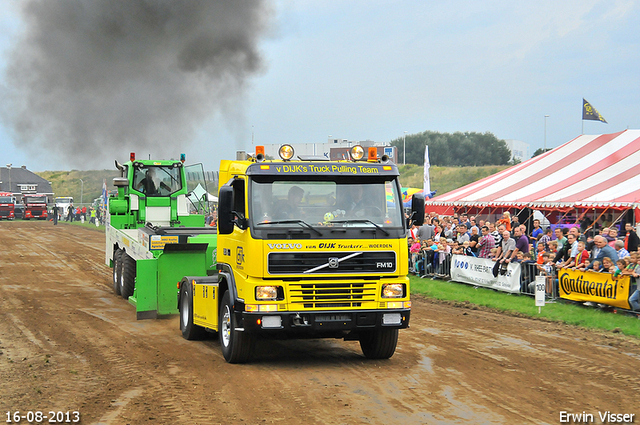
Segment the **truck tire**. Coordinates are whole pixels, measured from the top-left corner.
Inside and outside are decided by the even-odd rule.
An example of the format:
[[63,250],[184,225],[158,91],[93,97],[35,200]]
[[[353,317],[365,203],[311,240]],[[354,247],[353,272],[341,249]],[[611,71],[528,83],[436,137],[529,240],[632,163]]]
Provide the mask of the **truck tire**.
[[389,359],[394,353],[396,348],[398,337],[398,329],[387,329],[383,328],[372,331],[360,333],[359,340],[362,351],[366,358],[371,359]]
[[116,249],[113,256],[113,287],[115,295],[121,295],[120,286],[121,274],[122,270],[121,266],[122,250],[120,249]]
[[133,295],[135,287],[136,267],[136,261],[125,252],[122,252],[122,261],[121,284],[120,288],[122,297],[126,300]]
[[243,331],[237,331],[237,325],[230,297],[229,291],[225,291],[222,300],[219,312],[219,339],[223,355],[226,361],[230,363],[243,363],[248,360],[253,348],[254,340],[254,336]]
[[188,340],[195,340],[202,339],[205,335],[205,330],[204,328],[193,323],[193,285],[187,281],[182,283],[180,290],[180,304],[179,308],[180,314],[180,327],[183,337]]

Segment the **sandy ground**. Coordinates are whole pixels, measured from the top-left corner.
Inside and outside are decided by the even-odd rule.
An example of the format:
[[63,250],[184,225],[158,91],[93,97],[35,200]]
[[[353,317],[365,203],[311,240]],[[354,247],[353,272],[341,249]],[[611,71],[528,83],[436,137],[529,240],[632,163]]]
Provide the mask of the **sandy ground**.
[[262,423],[295,424],[560,424],[560,411],[594,414],[594,423],[600,423],[597,411],[636,414],[635,422],[640,424],[640,341],[614,333],[598,333],[573,327],[432,302],[414,297],[411,328],[401,332],[396,354],[388,361],[366,361],[357,343],[338,340],[260,341],[251,364],[231,365],[224,363],[216,337],[203,341],[185,341],[180,335],[178,318],[136,321],[134,308],[111,291],[111,270],[104,265],[104,235],[99,232],[62,224],[17,221],[0,223],[0,413],[4,423],[7,412],[48,411],[79,411],[82,424],[197,424]]

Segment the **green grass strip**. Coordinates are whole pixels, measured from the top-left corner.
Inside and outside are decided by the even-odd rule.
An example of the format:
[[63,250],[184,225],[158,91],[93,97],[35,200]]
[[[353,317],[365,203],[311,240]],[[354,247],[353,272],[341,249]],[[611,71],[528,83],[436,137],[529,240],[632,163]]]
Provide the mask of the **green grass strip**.
[[460,302],[468,302],[475,305],[487,307],[503,311],[517,313],[534,318],[542,318],[592,329],[597,329],[620,332],[626,335],[630,335],[640,338],[640,320],[635,316],[628,315],[619,310],[617,315],[610,310],[606,311],[592,307],[588,307],[558,300],[554,303],[549,303],[542,307],[540,314],[535,304],[535,300],[532,296],[511,294],[481,287],[475,287],[467,284],[422,278],[410,275],[411,291],[415,294],[420,294],[432,299]]
[[105,231],[105,225],[95,226],[95,224],[91,223],[87,220],[85,220],[84,224],[80,221],[75,221],[71,222],[61,221],[58,222],[58,225],[74,225],[79,226],[93,230],[97,230],[103,232]]

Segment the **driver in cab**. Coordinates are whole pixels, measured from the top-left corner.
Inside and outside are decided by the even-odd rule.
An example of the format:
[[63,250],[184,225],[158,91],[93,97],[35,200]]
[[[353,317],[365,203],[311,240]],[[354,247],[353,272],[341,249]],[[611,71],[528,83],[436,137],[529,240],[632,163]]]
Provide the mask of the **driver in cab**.
[[350,190],[351,194],[351,198],[349,199],[347,207],[345,209],[346,211],[346,215],[354,216],[359,211],[363,210],[367,205],[364,198],[364,190],[362,185],[355,185]]
[[287,202],[283,205],[281,209],[278,213],[279,218],[292,219],[301,218],[302,213],[299,207],[301,203],[304,196],[304,190],[298,186],[293,186],[288,190]]
[[171,192],[171,188],[163,182],[158,182],[158,178],[156,176],[156,172],[155,168],[149,168],[146,172],[145,177],[136,185],[136,189],[147,195],[160,195],[158,188],[164,189]]

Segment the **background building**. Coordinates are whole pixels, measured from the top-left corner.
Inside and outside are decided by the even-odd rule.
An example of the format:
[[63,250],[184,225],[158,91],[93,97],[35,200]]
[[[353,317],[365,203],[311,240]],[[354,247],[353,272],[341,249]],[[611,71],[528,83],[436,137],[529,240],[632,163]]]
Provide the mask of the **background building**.
[[0,167],[0,192],[8,192],[13,193],[18,202],[22,202],[23,195],[28,194],[45,194],[49,203],[53,203],[53,193],[50,182],[46,180],[34,173],[26,169],[24,165],[18,168],[12,167],[12,164],[7,164],[7,167]]
[[511,160],[515,159],[520,161],[524,161],[530,158],[529,148],[529,144],[522,141],[511,139],[505,139],[505,143],[511,152]]

